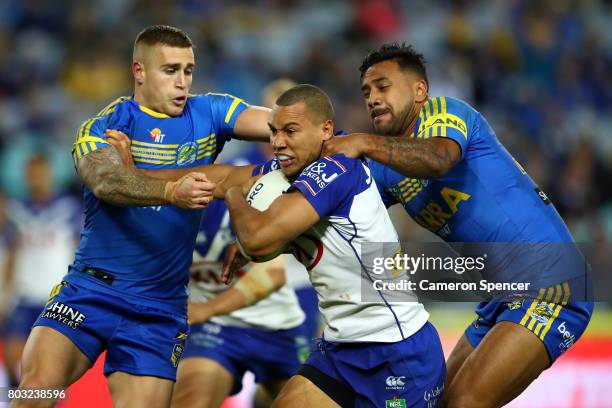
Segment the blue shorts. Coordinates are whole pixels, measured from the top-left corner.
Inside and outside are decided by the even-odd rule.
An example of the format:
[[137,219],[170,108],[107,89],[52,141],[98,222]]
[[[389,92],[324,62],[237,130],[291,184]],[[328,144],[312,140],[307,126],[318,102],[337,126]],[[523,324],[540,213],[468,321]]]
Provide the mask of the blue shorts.
[[497,323],[503,321],[513,322],[523,326],[540,338],[548,352],[551,364],[570,347],[575,343],[585,330],[590,320],[593,310],[593,302],[569,302],[565,304],[516,296],[512,302],[481,302],[476,309],[477,319],[466,329],[465,334],[471,345],[476,348],[491,328]]
[[9,312],[3,330],[3,337],[7,339],[12,338],[18,338],[27,339],[34,323],[40,314],[45,305],[44,303],[40,304],[31,303],[24,300],[20,299]]
[[50,298],[35,325],[50,327],[68,337],[93,364],[103,351],[107,351],[104,370],[106,376],[118,371],[134,375],[158,377],[175,381],[177,366],[182,354],[189,329],[185,316],[179,316],[149,307],[129,303],[123,298],[96,291],[76,284],[64,281],[52,290]]
[[[407,339],[393,343],[332,343],[319,338],[304,367],[311,366],[344,386],[348,386],[354,394],[354,407],[435,407],[443,391],[446,371],[444,356],[438,333],[428,321],[421,329]],[[335,399],[331,391],[321,389]],[[312,381],[320,388],[318,382]]]
[[318,300],[316,292],[314,288],[309,286],[303,288],[295,289],[295,293],[298,299],[301,309],[304,311],[305,317],[304,325],[306,326],[306,331],[309,341],[319,336],[320,335],[319,328],[319,317]]
[[298,371],[309,350],[309,344],[303,324],[295,328],[284,330],[273,331],[251,328],[245,328],[219,325],[211,322],[200,324],[192,326],[190,336],[186,344],[183,358],[206,358],[216,361],[230,372],[235,380],[230,395],[238,393],[242,387],[242,379],[246,371],[250,371],[254,374],[256,383],[263,383],[272,379],[288,379]]

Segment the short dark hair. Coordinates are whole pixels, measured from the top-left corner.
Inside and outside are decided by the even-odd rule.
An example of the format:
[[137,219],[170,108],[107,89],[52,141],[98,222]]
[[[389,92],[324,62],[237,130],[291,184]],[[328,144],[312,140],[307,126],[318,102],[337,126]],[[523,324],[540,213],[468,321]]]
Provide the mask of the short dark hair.
[[299,84],[282,93],[276,100],[276,105],[281,106],[289,106],[301,102],[305,103],[307,112],[313,115],[313,118],[319,123],[328,120],[333,120],[334,116],[334,110],[330,98],[323,90],[316,86],[308,84]]
[[151,46],[158,44],[162,44],[173,47],[186,48],[193,47],[193,43],[186,33],[181,29],[166,25],[154,25],[146,28],[139,33],[135,41],[135,45],[142,43]]
[[423,54],[417,52],[411,44],[393,42],[384,44],[377,50],[370,51],[364,59],[360,67],[360,78],[363,79],[364,73],[373,65],[388,60],[393,60],[397,62],[402,69],[412,71],[418,74],[428,83],[428,80],[425,66],[426,62]]

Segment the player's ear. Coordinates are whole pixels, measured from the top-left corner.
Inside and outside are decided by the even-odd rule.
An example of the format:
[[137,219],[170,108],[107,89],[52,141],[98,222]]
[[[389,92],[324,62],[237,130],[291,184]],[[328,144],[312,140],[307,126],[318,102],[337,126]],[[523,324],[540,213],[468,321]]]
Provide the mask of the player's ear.
[[415,101],[417,103],[421,103],[427,100],[428,94],[428,84],[426,80],[424,79],[420,79],[414,83],[414,87]]
[[332,138],[334,134],[334,131],[333,120],[329,119],[329,120],[324,121],[322,125],[323,135],[323,141],[326,141]]
[[144,82],[145,73],[144,70],[144,66],[142,62],[137,61],[133,61],[132,64],[132,71],[135,81],[138,85],[142,85]]

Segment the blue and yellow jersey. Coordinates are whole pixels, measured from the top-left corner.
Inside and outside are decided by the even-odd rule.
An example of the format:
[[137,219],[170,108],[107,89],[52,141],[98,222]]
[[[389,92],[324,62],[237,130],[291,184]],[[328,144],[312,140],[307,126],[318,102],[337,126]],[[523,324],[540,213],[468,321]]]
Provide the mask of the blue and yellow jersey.
[[[66,280],[78,280],[82,284],[96,285],[96,289],[125,296],[135,303],[154,306],[181,313],[185,312],[189,271],[202,211],[186,211],[173,206],[135,207],[117,207],[98,200],[89,189],[84,187],[85,220],[80,243],[71,271],[82,271],[88,268],[94,268],[107,272],[115,278],[110,286],[86,274],[72,273],[67,275]],[[75,161],[96,150],[110,146],[104,139],[105,129],[115,129],[126,133],[132,141],[132,154],[137,167],[149,169],[183,168],[212,163],[226,142],[233,138],[233,127],[238,116],[248,105],[240,99],[228,94],[209,94],[188,97],[184,111],[180,116],[170,117],[145,108],[129,97],[118,98],[96,116],[84,122],[78,131],[72,152]]]
[[436,97],[428,100],[423,107],[411,137],[426,139],[434,137],[445,137],[453,139],[461,148],[461,160],[443,177],[436,179],[416,179],[404,176],[390,168],[372,161],[371,170],[384,202],[388,206],[398,203],[421,225],[447,241],[454,242],[573,242],[572,237],[560,216],[548,198],[531,179],[520,165],[499,142],[493,130],[482,115],[463,101],[448,97]]

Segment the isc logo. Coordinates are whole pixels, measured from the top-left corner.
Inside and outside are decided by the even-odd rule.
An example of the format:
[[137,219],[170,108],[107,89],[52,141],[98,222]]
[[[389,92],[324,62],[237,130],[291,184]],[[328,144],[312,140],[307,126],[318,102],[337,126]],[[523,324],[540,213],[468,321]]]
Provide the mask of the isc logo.
[[388,388],[393,388],[395,389],[399,388],[403,388],[405,384],[404,379],[405,381],[405,376],[393,377],[395,376],[388,376],[386,380],[386,384]]

